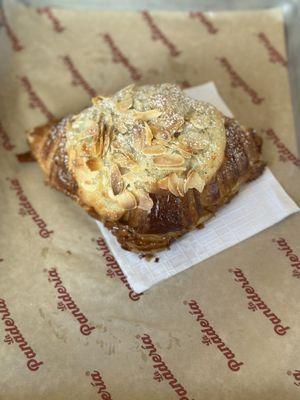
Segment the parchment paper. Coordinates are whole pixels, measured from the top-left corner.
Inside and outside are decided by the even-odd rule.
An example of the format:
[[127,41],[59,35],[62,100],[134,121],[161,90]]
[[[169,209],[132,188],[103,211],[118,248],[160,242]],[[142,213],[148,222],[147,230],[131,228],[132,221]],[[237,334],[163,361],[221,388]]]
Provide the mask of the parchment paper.
[[216,400],[249,399],[296,400],[300,395],[300,348],[299,240],[300,217],[297,213],[271,228],[201,263],[201,268],[192,268],[138,296],[132,291],[99,234],[96,224],[70,199],[44,185],[41,171],[36,164],[20,164],[14,155],[27,150],[24,131],[51,118],[78,111],[88,104],[92,93],[109,94],[133,81],[141,84],[169,81],[193,86],[213,80],[232,112],[244,124],[263,130],[265,158],[270,168],[292,199],[300,205],[299,160],[296,151],[285,54],[282,17],[278,10],[213,14],[149,13],[76,12],[60,10],[33,10],[5,0],[0,33],[0,152],[1,212],[0,230],[0,400],[23,399],[104,399],[141,400],[204,399]]

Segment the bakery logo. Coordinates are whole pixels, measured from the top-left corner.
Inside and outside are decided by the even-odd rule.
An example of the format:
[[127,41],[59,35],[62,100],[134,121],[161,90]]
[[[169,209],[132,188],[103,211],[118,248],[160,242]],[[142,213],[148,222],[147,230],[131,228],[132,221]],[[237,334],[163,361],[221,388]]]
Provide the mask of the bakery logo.
[[62,33],[65,29],[62,25],[58,18],[53,14],[52,10],[48,7],[43,7],[45,8],[37,8],[37,12],[40,14],[45,14],[47,17],[51,22],[53,26],[54,31],[58,33]]
[[279,160],[283,162],[289,161],[293,163],[295,166],[300,167],[300,159],[290,152],[290,151],[280,139],[273,129],[268,129],[263,131],[267,134],[267,138],[271,140],[275,146],[278,152],[279,156]]
[[128,295],[131,300],[134,301],[138,301],[143,294],[143,293],[138,294],[133,291],[130,286],[124,274],[120,268],[117,262],[111,253],[110,250],[107,245],[103,238],[99,237],[96,242],[98,246],[96,249],[102,252],[102,256],[105,258],[106,268],[107,266],[107,271],[106,275],[110,277],[110,278],[114,278],[116,277],[120,279],[120,280],[128,290],[129,291]]
[[238,362],[234,353],[226,345],[215,331],[209,322],[205,317],[204,314],[196,300],[192,299],[188,301],[184,301],[184,304],[188,306],[190,310],[189,312],[195,319],[199,323],[201,332],[203,334],[202,339],[202,344],[207,346],[215,344],[216,346],[227,360],[227,365],[230,370],[235,372],[240,370],[240,367],[245,364],[242,362]]
[[36,358],[36,354],[28,344],[13,320],[10,313],[5,300],[0,298],[0,312],[1,318],[4,324],[4,328],[6,335],[3,341],[9,345],[16,343],[20,349],[23,353],[27,360],[26,364],[28,369],[33,372],[38,370],[43,363],[44,365],[43,361],[38,361]]
[[57,268],[53,267],[50,269],[44,271],[48,273],[48,281],[54,285],[54,287],[57,291],[58,304],[57,307],[60,311],[64,311],[67,309],[69,309],[71,313],[75,318],[80,325],[80,330],[81,334],[87,336],[96,328],[87,322],[89,322],[85,315],[81,312],[79,308],[70,295],[67,290],[63,283],[57,270]]
[[288,65],[286,60],[276,49],[272,44],[270,40],[265,33],[261,32],[257,34],[257,36],[259,40],[264,46],[267,50],[269,54],[269,61],[273,63],[278,63],[285,67]]
[[39,235],[43,238],[49,238],[53,234],[54,230],[48,230],[46,222],[41,218],[30,202],[25,194],[23,189],[18,179],[14,179],[6,178],[10,183],[10,190],[14,191],[19,200],[19,213],[22,217],[29,216],[33,219],[32,220],[39,229]]
[[297,256],[284,238],[281,237],[277,239],[272,239],[272,243],[273,242],[277,244],[277,249],[283,252],[286,258],[287,257],[288,258],[291,268],[293,268],[292,273],[292,275],[296,278],[300,278],[300,260],[298,256]]
[[29,99],[29,107],[33,109],[38,109],[46,116],[49,121],[55,118],[53,115],[46,106],[45,104],[37,94],[33,88],[33,87],[28,77],[24,76],[23,75],[20,79],[20,80],[26,91],[28,95]]
[[236,71],[230,62],[226,57],[217,57],[217,59],[220,63],[222,67],[226,70],[231,79],[231,85],[234,89],[239,87],[250,97],[252,102],[257,105],[261,104],[264,100],[264,98],[260,97],[257,92],[248,85],[240,76]]
[[182,385],[178,383],[178,380],[174,376],[166,364],[163,360],[161,355],[157,351],[149,334],[144,333],[143,335],[138,335],[135,337],[142,342],[141,348],[147,352],[149,358],[152,360],[153,364],[154,374],[153,379],[158,382],[166,381],[171,387],[177,395],[180,400],[190,400],[187,394],[187,390]]
[[94,370],[94,371],[90,373],[89,371],[86,372],[86,376],[90,376],[91,378],[91,383],[90,381],[91,386],[95,387],[96,390],[99,395],[99,399],[106,400],[112,400],[112,396],[111,395],[107,390],[107,388],[103,380],[103,378],[98,370]]
[[128,70],[133,81],[139,81],[141,78],[141,74],[138,69],[134,66],[133,66],[129,60],[119,48],[114,41],[110,34],[106,33],[101,35],[106,44],[108,45],[112,53],[113,59],[111,60],[115,63],[120,63]]
[[287,375],[292,376],[294,379],[294,385],[300,387],[300,370],[293,370],[295,371],[288,370],[287,373]]
[[199,20],[205,27],[210,34],[215,34],[219,31],[213,24],[206,16],[203,12],[195,12],[191,11],[189,15],[190,15],[190,18],[193,18]]
[[2,143],[2,147],[6,150],[8,151],[12,151],[13,150],[15,146],[13,145],[12,144],[8,135],[4,129],[0,121],[0,140]]
[[288,325],[284,327],[281,323],[281,321],[262,300],[258,294],[256,293],[254,289],[250,284],[243,272],[240,268],[229,269],[229,272],[233,273],[235,277],[234,281],[241,284],[241,288],[245,291],[247,299],[250,300],[248,304],[248,310],[254,311],[261,310],[264,316],[273,324],[275,333],[281,336],[285,335],[290,328]]
[[76,86],[81,86],[86,92],[90,97],[95,97],[97,94],[95,90],[89,85],[75,66],[70,56],[66,55],[61,57],[64,64],[70,72],[72,77],[71,85]]
[[20,42],[19,38],[16,35],[11,27],[7,21],[6,17],[3,11],[1,9],[0,12],[0,19],[6,31],[6,33],[11,43],[12,47],[14,51],[18,52],[24,49],[24,47]]
[[166,36],[157,25],[151,15],[148,11],[142,11],[141,14],[143,18],[144,18],[150,29],[152,34],[152,38],[154,41],[159,40],[163,43],[164,46],[168,48],[169,52],[172,57],[176,57],[180,55],[182,53],[178,49]]

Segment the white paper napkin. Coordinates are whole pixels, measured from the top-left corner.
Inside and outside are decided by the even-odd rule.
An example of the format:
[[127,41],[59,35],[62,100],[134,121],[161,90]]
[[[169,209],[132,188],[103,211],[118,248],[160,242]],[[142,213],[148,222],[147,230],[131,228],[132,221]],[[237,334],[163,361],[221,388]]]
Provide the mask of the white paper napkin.
[[[138,255],[122,249],[115,238],[101,223],[97,222],[103,236],[133,290],[137,293],[141,293],[155,284],[172,276],[244,240],[273,225],[299,209],[295,203],[286,193],[267,167],[264,174],[256,180],[244,186],[239,193],[229,204],[224,206],[217,212],[216,216],[205,224],[206,228],[188,233],[171,245],[171,249],[158,253],[159,262],[142,260]],[[220,96],[214,84],[211,82],[185,90],[192,97],[209,102],[214,105],[227,116],[232,116],[232,114]]]

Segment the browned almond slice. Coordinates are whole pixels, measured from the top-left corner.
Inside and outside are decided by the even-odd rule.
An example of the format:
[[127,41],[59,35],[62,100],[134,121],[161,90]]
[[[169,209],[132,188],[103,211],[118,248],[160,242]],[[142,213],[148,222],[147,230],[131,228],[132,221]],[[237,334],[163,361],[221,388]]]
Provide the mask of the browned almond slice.
[[201,193],[202,192],[205,185],[205,181],[201,178],[197,172],[193,170],[190,170],[188,174],[184,186],[184,192],[187,192],[189,188],[190,189],[194,188],[197,190]]
[[123,190],[124,188],[124,184],[122,176],[120,171],[117,165],[113,165],[111,172],[110,181],[113,193],[116,195],[120,194]]
[[93,159],[89,159],[86,163],[88,167],[91,171],[95,171],[99,170],[102,164],[101,159],[99,158],[91,158]]
[[183,157],[179,155],[175,154],[164,154],[162,155],[156,156],[153,160],[154,164],[158,167],[164,169],[169,169],[173,167],[178,167],[183,166],[183,165],[185,161]]
[[148,146],[144,148],[143,147],[142,153],[146,155],[152,156],[159,155],[165,153],[166,149],[166,148],[160,145],[151,145],[153,146]]
[[97,106],[98,105],[103,101],[104,97],[99,95],[97,96],[92,98],[92,104]]
[[135,197],[130,191],[126,190],[120,194],[116,196],[116,199],[119,205],[123,208],[127,210],[133,209],[137,207],[137,202]]

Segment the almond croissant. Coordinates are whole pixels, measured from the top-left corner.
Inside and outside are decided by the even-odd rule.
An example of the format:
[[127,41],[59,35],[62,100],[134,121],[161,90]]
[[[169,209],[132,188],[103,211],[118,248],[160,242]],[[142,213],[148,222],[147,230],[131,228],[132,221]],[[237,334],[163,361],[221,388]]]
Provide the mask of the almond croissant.
[[145,254],[151,254],[164,249],[184,233],[203,226],[204,222],[213,216],[218,208],[229,201],[236,194],[243,183],[257,178],[262,172],[265,164],[260,158],[262,139],[251,129],[246,129],[235,120],[225,117],[212,105],[190,98],[175,84],[136,86],[132,85],[107,98],[99,96],[92,99],[93,105],[76,115],[38,127],[28,133],[28,141],[33,155],[41,166],[50,185],[73,198],[90,214],[104,223],[117,238],[124,249]]

